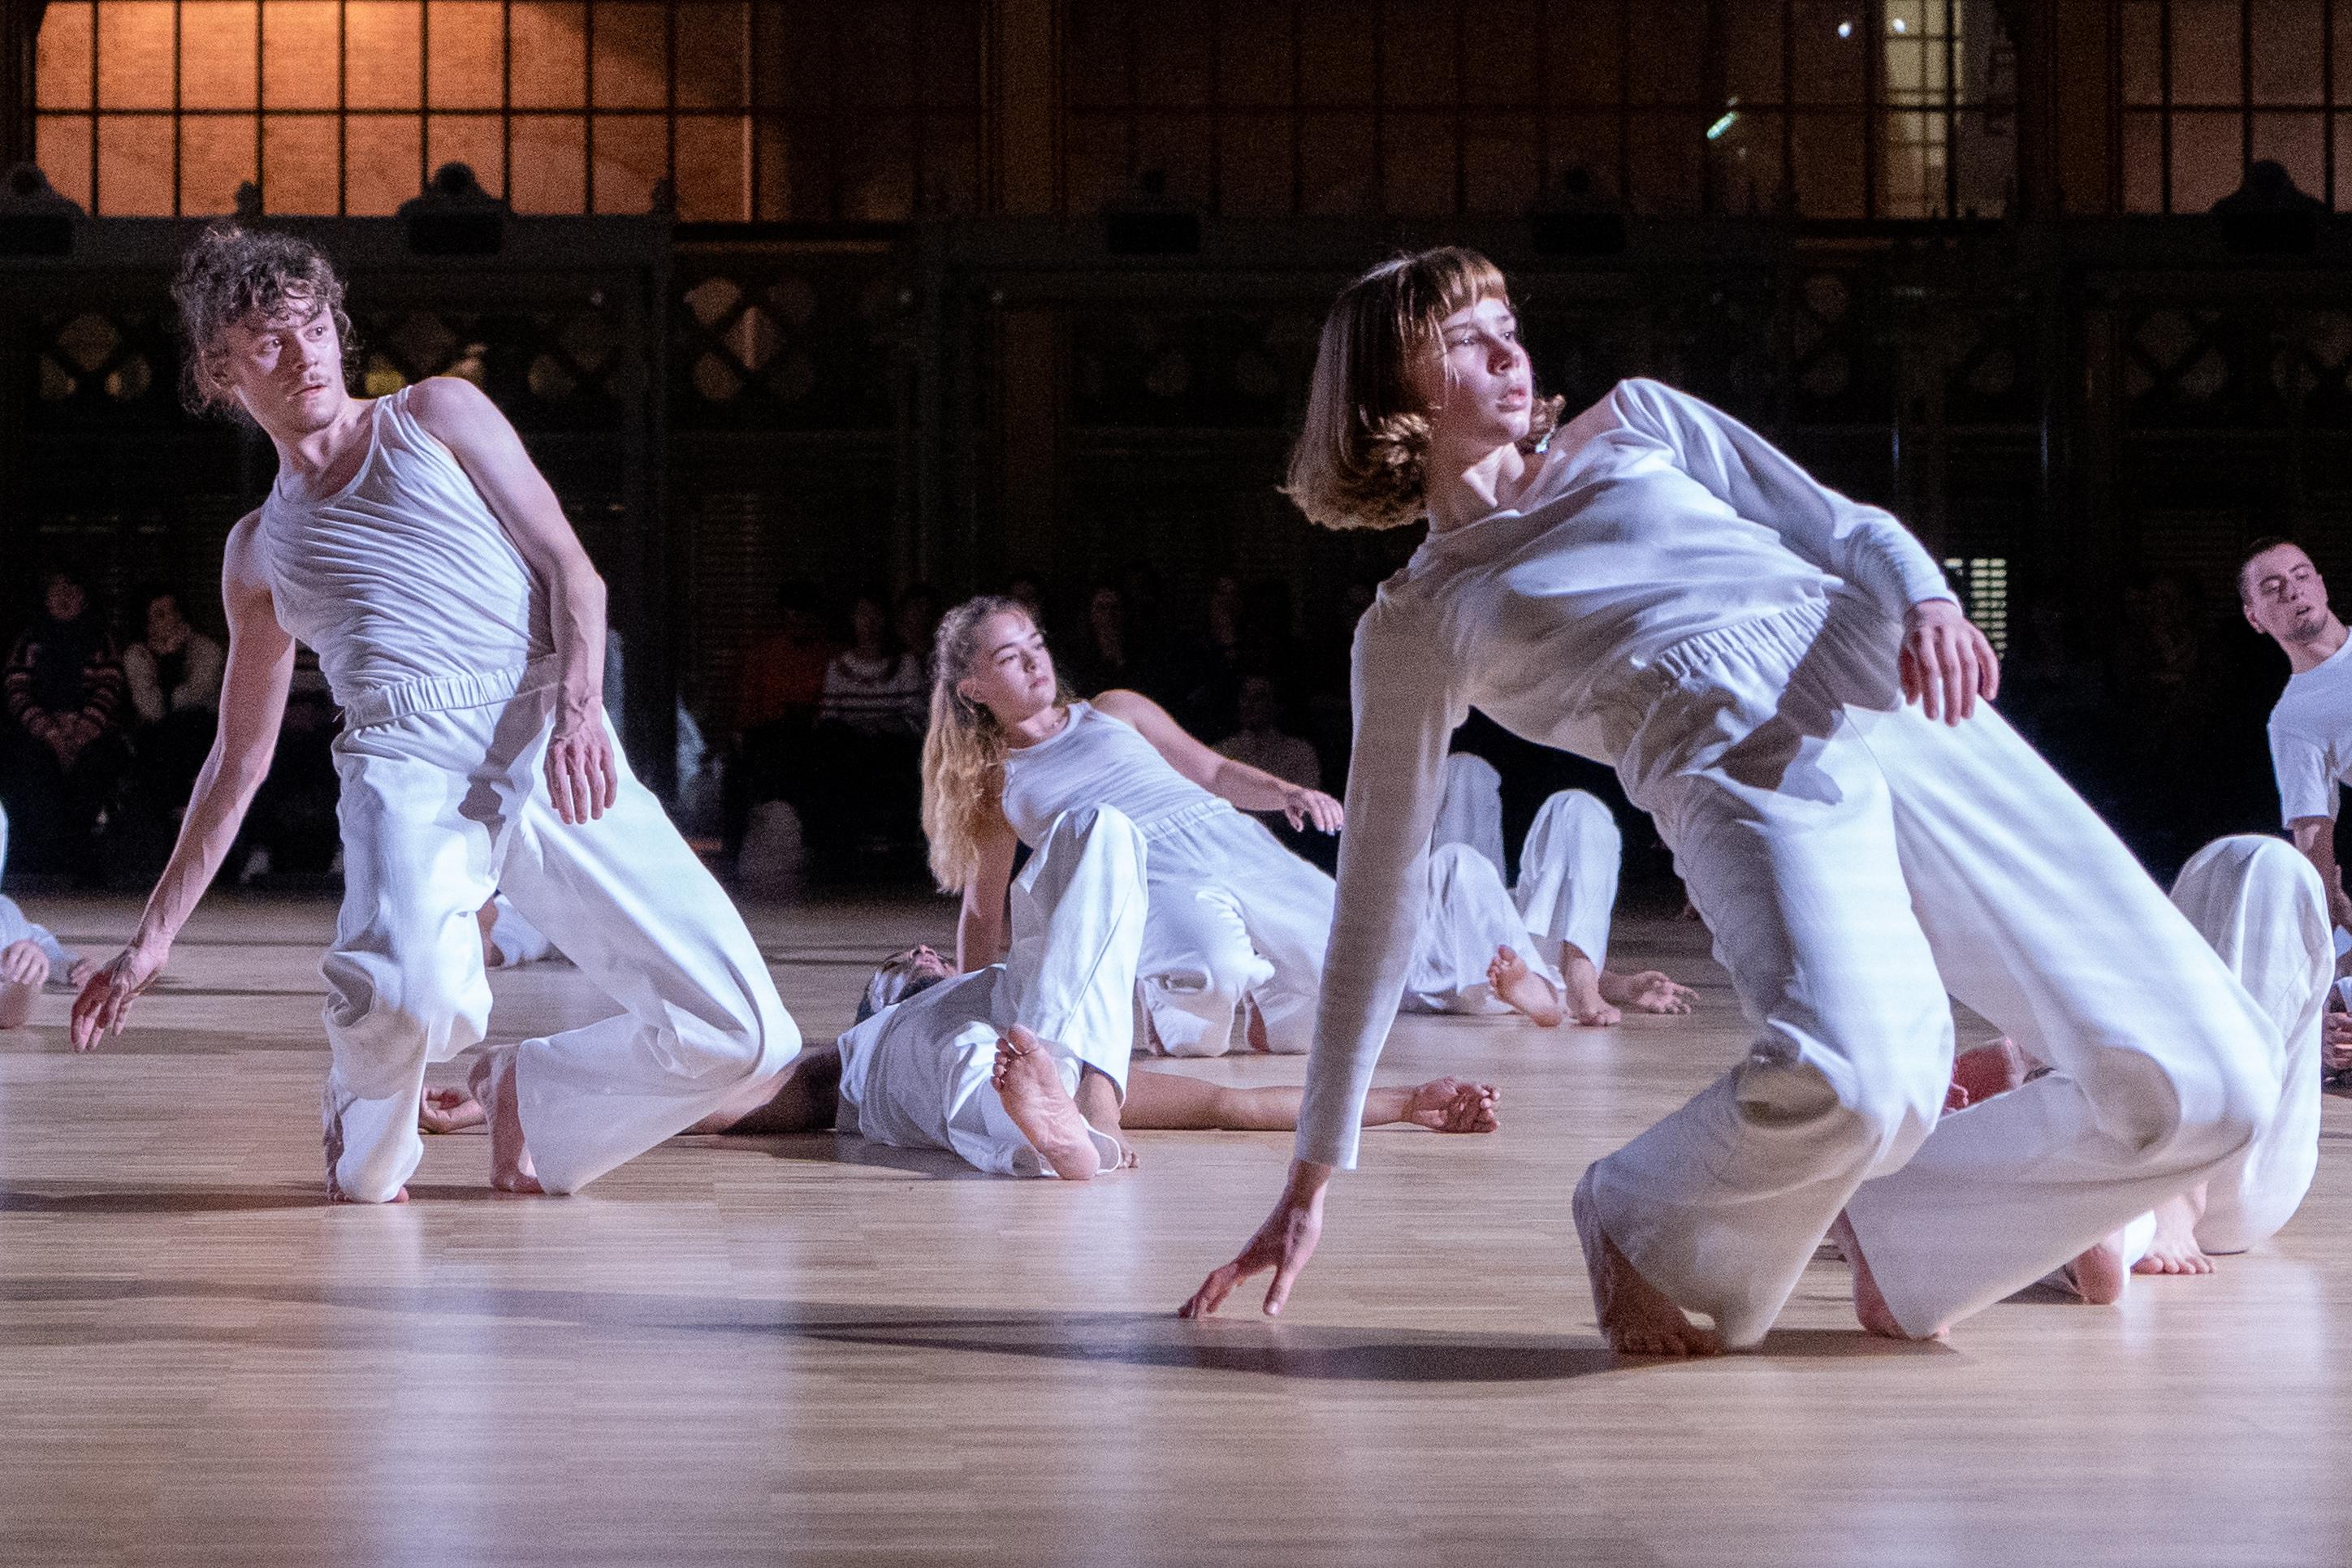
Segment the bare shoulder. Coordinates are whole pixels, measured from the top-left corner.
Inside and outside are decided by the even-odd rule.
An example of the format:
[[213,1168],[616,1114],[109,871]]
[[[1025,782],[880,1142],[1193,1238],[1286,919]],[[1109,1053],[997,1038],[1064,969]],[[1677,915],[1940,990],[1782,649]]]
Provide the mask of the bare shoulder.
[[247,515],[232,529],[225,544],[223,559],[223,601],[234,632],[240,623],[259,620],[278,624],[264,547],[259,538],[261,513],[257,510]]
[[241,578],[259,575],[261,565],[258,538],[261,511],[257,508],[244,516],[231,529],[224,544],[223,570],[225,584],[232,584]]
[[506,428],[508,422],[493,402],[475,383],[459,377],[444,375],[427,378],[414,384],[407,393],[406,410],[428,433],[447,444]]
[[1141,693],[1124,688],[1115,688],[1098,694],[1090,699],[1091,706],[1100,712],[1133,726],[1169,716],[1160,706]]

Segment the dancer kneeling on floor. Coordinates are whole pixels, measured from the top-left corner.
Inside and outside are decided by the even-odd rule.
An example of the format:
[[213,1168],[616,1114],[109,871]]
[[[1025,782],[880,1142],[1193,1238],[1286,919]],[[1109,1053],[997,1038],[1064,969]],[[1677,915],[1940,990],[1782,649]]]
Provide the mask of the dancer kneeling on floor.
[[[1137,1163],[1125,1132],[1174,1129],[1287,1130],[1297,1125],[1297,1088],[1230,1088],[1169,1072],[1129,1071],[1136,967],[1143,936],[1148,846],[1134,824],[1114,808],[1082,808],[1056,819],[1011,890],[1013,943],[1005,961],[958,975],[927,945],[893,955],[869,980],[856,1025],[832,1047],[807,1050],[780,1083],[747,1085],[688,1132],[769,1134],[842,1129],[895,1147],[950,1150],[983,1172],[1081,1178]],[[1407,1121],[1444,1133],[1494,1131],[1496,1094],[1491,1086],[1448,1078],[1410,1088],[1374,1089],[1365,1105],[1366,1124]],[[452,1090],[427,1097],[443,1131],[479,1122],[480,1110]]]

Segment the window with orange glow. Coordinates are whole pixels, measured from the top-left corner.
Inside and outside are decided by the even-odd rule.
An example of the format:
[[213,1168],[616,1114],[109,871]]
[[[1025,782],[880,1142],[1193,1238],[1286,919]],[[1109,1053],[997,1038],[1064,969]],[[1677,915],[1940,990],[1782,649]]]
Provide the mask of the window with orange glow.
[[2267,160],[2282,165],[2301,191],[2335,207],[2352,141],[2352,3],[2345,0],[2116,0],[2117,65],[2121,80],[2122,204],[2126,212],[2200,213],[2241,185],[2251,163]]
[[645,213],[666,180],[685,221],[888,220],[974,209],[980,188],[981,59],[986,0],[50,0],[39,35],[36,89],[37,158],[57,189],[100,214],[205,214],[232,211],[240,184],[257,183],[265,211],[309,214],[385,214],[421,191],[431,170],[454,160],[471,165],[484,187],[525,213]]

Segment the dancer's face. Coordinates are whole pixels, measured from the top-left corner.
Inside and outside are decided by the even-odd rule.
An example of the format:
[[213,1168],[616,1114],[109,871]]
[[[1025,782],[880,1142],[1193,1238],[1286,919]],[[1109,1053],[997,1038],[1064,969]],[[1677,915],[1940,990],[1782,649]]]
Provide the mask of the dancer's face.
[[220,372],[249,414],[268,433],[283,439],[297,439],[330,426],[350,403],[343,379],[342,348],[332,311],[301,306],[266,318],[254,313],[226,327],[218,344]]
[[1034,622],[1025,614],[1008,611],[983,618],[977,630],[976,648],[971,665],[958,688],[967,699],[992,711],[1002,724],[1011,725],[1030,718],[1055,702],[1058,691],[1053,661]]
[[2319,637],[2333,622],[2324,581],[2306,552],[2294,544],[2282,544],[2249,560],[2242,571],[2244,613],[2252,625],[2284,643],[2302,643]]
[[1428,409],[1433,426],[1432,444],[1450,452],[1476,453],[1523,440],[1529,430],[1533,373],[1519,340],[1517,319],[1507,301],[1491,296],[1447,317],[1441,325],[1438,358],[1422,357],[1414,366],[1414,385]]

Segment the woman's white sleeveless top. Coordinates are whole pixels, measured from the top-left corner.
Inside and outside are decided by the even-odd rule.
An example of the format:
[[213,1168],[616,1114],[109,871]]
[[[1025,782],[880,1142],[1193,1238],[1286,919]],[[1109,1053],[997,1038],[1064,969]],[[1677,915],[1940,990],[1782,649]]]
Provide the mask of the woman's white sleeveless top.
[[1003,812],[1019,838],[1034,849],[1042,842],[1055,819],[1067,810],[1105,804],[1116,808],[1147,833],[1171,817],[1203,807],[1224,805],[1221,799],[1181,775],[1135,728],[1081,700],[1069,704],[1067,721],[1056,734],[1030,747],[1008,751],[1004,763]]
[[281,472],[261,510],[258,528],[279,622],[316,652],[334,695],[352,724],[381,722],[405,713],[499,701],[552,676],[529,668],[553,651],[546,591],[450,450],[423,429],[406,407],[410,387],[371,404],[367,453],[355,476],[336,494],[311,501],[289,497]]

